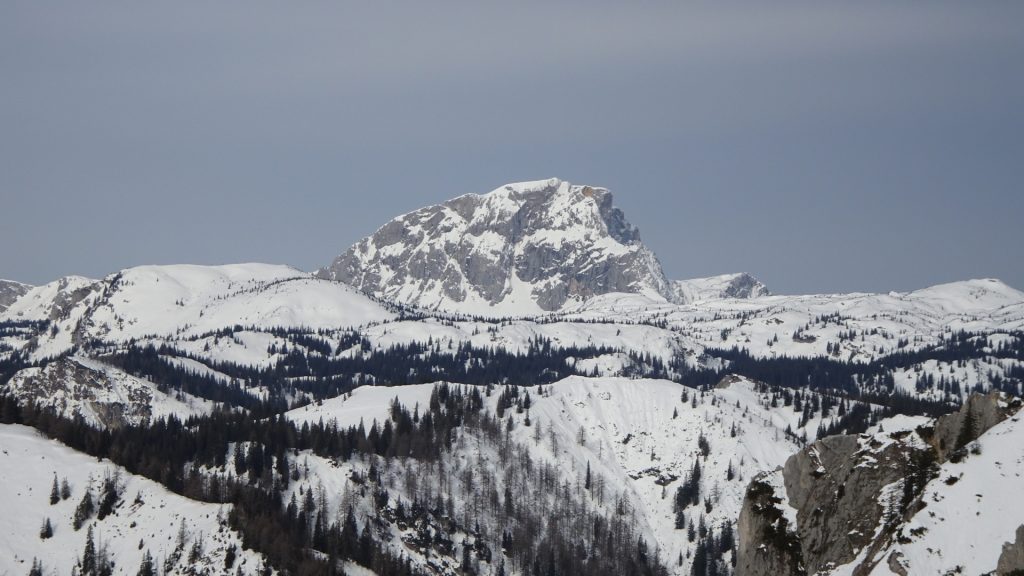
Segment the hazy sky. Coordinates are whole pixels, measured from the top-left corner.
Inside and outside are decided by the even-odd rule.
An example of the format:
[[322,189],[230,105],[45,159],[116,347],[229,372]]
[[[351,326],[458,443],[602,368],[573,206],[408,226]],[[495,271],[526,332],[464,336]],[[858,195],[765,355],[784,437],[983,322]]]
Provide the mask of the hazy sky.
[[607,187],[673,278],[749,270],[780,293],[906,290],[969,277],[997,277],[1024,289],[1024,187],[1024,2],[687,3],[611,2],[192,2],[7,1],[0,10],[0,276],[38,284],[71,273],[97,277],[135,264],[265,261],[314,270],[395,215],[468,192],[486,192],[507,182],[553,177]]

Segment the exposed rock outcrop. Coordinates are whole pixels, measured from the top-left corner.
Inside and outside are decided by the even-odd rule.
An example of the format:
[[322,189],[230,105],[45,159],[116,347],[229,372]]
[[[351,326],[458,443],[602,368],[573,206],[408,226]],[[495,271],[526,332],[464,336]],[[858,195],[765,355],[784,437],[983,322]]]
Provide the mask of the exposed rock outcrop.
[[800,540],[794,531],[792,523],[792,510],[784,502],[783,488],[778,484],[778,475],[770,472],[760,474],[752,480],[747,489],[738,522],[738,534],[747,536],[739,538],[736,573],[754,576],[772,576],[781,574],[806,575]]
[[965,444],[975,439],[983,433],[1005,419],[1009,413],[1009,407],[1000,403],[1000,396],[998,392],[992,392],[986,395],[974,394],[969,397],[960,411],[943,416],[937,419],[934,426],[934,431],[922,430],[924,438],[935,450],[939,461],[946,461],[958,450],[963,449]]
[[[899,550],[890,550],[892,543],[907,537],[899,527],[928,505],[920,499],[926,485],[938,476],[939,466],[944,461],[963,457],[968,446],[986,431],[1016,413],[1022,404],[1019,400],[1008,401],[996,392],[986,395],[972,395],[960,411],[920,425],[870,435],[825,437],[789,458],[782,469],[760,475],[749,485],[739,522],[737,575],[744,576],[827,574],[836,567],[846,565],[852,575],[867,575],[883,562],[893,573],[912,573]],[[1022,543],[1008,545],[1005,554],[1007,565],[1014,563]],[[778,522],[791,513],[796,521]]]
[[160,392],[152,384],[94,360],[74,357],[65,357],[48,363],[45,367],[26,368],[18,372],[5,384],[0,387],[0,394],[8,394],[24,401],[31,401],[37,406],[50,408],[60,415],[70,418],[80,417],[97,428],[117,428],[129,424],[136,425],[151,421],[160,415],[158,411],[171,411],[181,415],[205,409],[201,407],[193,408]]
[[997,573],[999,576],[1024,574],[1024,524],[1017,529],[1015,541],[1004,544],[1003,549],[998,562]]
[[17,282],[5,280],[0,280],[0,312],[4,311],[20,297],[29,291],[32,287],[28,285]]

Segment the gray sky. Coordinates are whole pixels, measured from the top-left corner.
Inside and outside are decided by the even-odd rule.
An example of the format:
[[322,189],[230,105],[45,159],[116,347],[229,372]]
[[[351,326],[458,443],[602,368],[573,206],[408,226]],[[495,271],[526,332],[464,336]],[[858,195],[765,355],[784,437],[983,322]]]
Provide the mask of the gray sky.
[[161,2],[10,1],[0,7],[0,276],[38,284],[71,273],[98,277],[125,267],[149,263],[266,261],[314,270],[397,214],[468,192],[486,192],[506,182],[552,177],[607,187],[674,278],[747,270],[781,293],[906,290],[969,277],[996,277],[1024,289],[1021,225],[1024,209],[1024,2],[683,3],[613,2]]

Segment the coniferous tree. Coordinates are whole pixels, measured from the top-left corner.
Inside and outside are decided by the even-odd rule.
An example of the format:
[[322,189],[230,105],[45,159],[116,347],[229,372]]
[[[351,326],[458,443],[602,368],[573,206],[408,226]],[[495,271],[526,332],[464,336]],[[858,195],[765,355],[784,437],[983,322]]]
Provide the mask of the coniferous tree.
[[225,561],[224,563],[226,571],[231,569],[233,567],[237,554],[237,550],[235,545],[230,545],[232,546],[228,547],[225,553]]
[[693,562],[691,569],[691,576],[707,576],[708,554],[707,546],[703,537],[698,543],[694,551]]
[[60,495],[62,500],[67,500],[71,495],[71,490],[66,477],[61,482],[61,488]]
[[973,412],[968,405],[965,411],[960,430],[956,441],[955,450],[960,450],[973,440],[975,429],[975,420]]
[[50,505],[54,505],[60,501],[60,491],[56,474],[54,474],[50,497],[49,501]]
[[97,519],[102,520],[113,511],[113,509],[119,498],[119,494],[118,479],[117,474],[105,477],[100,498],[100,502],[97,511]]
[[[152,557],[148,549],[145,552],[136,576],[156,576],[155,568]],[[226,567],[230,569],[230,566]]]
[[98,569],[97,556],[93,534],[93,528],[90,524],[87,534],[86,545],[80,560],[81,572],[81,576],[98,576]]
[[77,531],[88,519],[92,517],[94,510],[94,506],[90,489],[87,487],[82,499],[76,508],[73,519],[73,528]]
[[50,519],[46,518],[44,522],[40,531],[40,538],[45,540],[53,536],[54,532]]

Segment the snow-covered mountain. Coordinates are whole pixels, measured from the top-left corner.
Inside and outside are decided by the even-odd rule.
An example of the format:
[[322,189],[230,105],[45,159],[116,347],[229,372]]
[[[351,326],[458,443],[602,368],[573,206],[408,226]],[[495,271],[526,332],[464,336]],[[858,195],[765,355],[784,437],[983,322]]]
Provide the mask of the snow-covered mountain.
[[757,298],[770,295],[768,288],[760,281],[746,273],[736,273],[696,279],[672,281],[672,288],[676,302],[683,304],[712,300]]
[[0,315],[0,322],[46,322],[47,329],[33,334],[19,333],[8,339],[12,347],[25,349],[35,359],[53,357],[88,343],[119,343],[151,337],[174,337],[185,339],[235,326],[270,328],[300,327],[311,329],[359,326],[395,318],[387,308],[344,284],[322,280],[290,267],[264,264],[239,264],[222,266],[175,265],[169,266],[143,266],[124,270],[99,281],[70,277],[30,290]]
[[542,181],[509,184],[484,195],[470,194],[396,218],[340,255],[331,265],[317,272],[320,277],[344,282],[377,297],[431,310],[445,310],[484,315],[527,315],[558,310],[569,304],[582,302],[593,296],[613,292],[635,293],[670,301],[675,295],[654,254],[640,242],[639,233],[613,205],[609,190],[551,179]]

